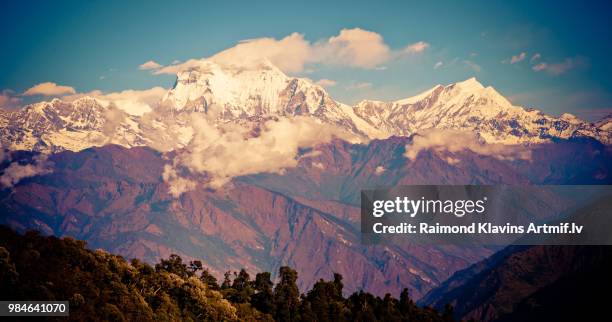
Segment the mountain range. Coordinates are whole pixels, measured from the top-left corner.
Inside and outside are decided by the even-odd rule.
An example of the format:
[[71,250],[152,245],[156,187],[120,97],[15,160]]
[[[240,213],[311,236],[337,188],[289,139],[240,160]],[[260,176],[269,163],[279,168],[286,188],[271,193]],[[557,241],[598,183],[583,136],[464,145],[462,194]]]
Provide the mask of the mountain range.
[[[591,124],[567,113],[557,118],[532,109],[515,106],[491,87],[485,87],[474,78],[445,86],[439,85],[416,96],[392,102],[364,101],[352,106],[335,101],[323,88],[304,78],[289,77],[267,61],[251,66],[221,65],[210,61],[178,74],[176,84],[146,114],[92,95],[31,104],[14,111],[0,111],[2,155],[0,159],[0,222],[20,231],[34,228],[44,233],[87,240],[90,246],[153,262],[172,253],[202,260],[218,278],[227,270],[276,271],[285,264],[297,268],[300,284],[305,289],[336,271],[343,274],[346,292],[364,289],[379,295],[409,287],[413,298],[420,298],[440,285],[453,274],[496,253],[500,249],[488,247],[422,246],[402,242],[392,245],[365,246],[360,243],[360,189],[417,184],[611,184],[612,159],[610,118]],[[561,199],[544,200],[549,208],[562,209],[564,205]]]
[[416,96],[391,102],[366,100],[351,106],[335,101],[323,88],[304,78],[289,77],[266,60],[253,66],[221,65],[210,60],[196,67],[178,73],[176,83],[161,99],[154,112],[141,115],[98,98],[85,96],[69,101],[57,99],[28,105],[18,111],[0,111],[1,145],[13,150],[59,151],[64,150],[78,151],[87,148],[111,143],[127,147],[142,146],[158,147],[161,133],[167,136],[164,149],[174,149],[186,146],[194,135],[187,125],[192,112],[202,113],[216,124],[225,122],[246,123],[262,122],[271,118],[303,116],[311,117],[322,123],[331,125],[365,139],[381,139],[393,136],[409,136],[428,129],[447,129],[476,132],[481,140],[488,143],[519,144],[531,144],[547,142],[555,138],[592,137],[607,145],[612,141],[609,118],[591,124],[567,113],[557,118],[536,110],[513,105],[493,88],[483,86],[474,78],[446,86],[438,85]]

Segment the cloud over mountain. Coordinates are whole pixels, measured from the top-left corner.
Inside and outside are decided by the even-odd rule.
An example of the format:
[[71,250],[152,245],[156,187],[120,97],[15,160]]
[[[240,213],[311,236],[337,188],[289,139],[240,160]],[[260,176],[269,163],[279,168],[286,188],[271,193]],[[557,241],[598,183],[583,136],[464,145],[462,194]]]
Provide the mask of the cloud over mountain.
[[453,153],[468,150],[481,155],[491,156],[501,160],[507,160],[520,159],[529,160],[531,151],[519,145],[514,145],[494,143],[490,143],[486,144],[480,140],[477,134],[472,132],[450,129],[438,129],[432,128],[420,132],[414,135],[412,142],[406,146],[406,151],[404,156],[413,161],[417,158],[420,152],[427,150],[431,150],[435,152],[447,151]]
[[177,194],[193,188],[195,185],[179,177],[176,167],[183,167],[194,173],[207,174],[213,178],[208,184],[215,189],[221,187],[234,177],[251,174],[262,173],[281,173],[285,168],[297,166],[299,150],[305,148],[311,148],[323,143],[328,143],[335,137],[351,141],[355,140],[354,136],[327,124],[323,124],[312,118],[301,116],[268,121],[253,129],[230,123],[216,126],[200,114],[194,114],[190,118],[195,135],[187,147],[180,151],[175,163],[175,169],[164,169],[164,179],[170,184],[172,193]]
[[25,96],[32,96],[36,95],[49,96],[60,96],[70,94],[75,94],[76,90],[72,87],[68,86],[59,85],[53,82],[45,82],[33,86],[25,91],[23,94]]
[[[41,154],[34,157],[31,163],[27,163],[23,164],[17,161],[11,162],[9,166],[5,168],[0,176],[0,187],[5,187],[10,188],[23,179],[34,176],[48,173],[52,171],[52,165],[47,161],[48,155],[44,154]],[[6,156],[4,154],[4,149],[1,148],[3,154],[0,158],[0,163]]]
[[161,67],[162,67],[162,65],[152,60],[150,60],[140,65],[139,68],[141,70],[146,70],[157,69]]
[[151,68],[156,69],[155,74],[175,74],[181,71],[203,65],[203,60],[211,60],[221,64],[244,65],[250,66],[263,60],[268,60],[286,73],[295,73],[303,71],[306,64],[318,64],[342,66],[364,69],[373,69],[390,60],[395,59],[403,55],[421,53],[430,46],[427,42],[421,41],[408,45],[402,50],[392,50],[379,33],[358,28],[351,29],[342,29],[338,35],[312,42],[305,39],[303,34],[293,33],[279,40],[269,37],[244,40],[233,46],[205,59],[191,59],[182,63],[174,64],[162,67],[147,63]]
[[159,103],[160,99],[166,94],[167,89],[158,86],[149,89],[139,90],[126,90],[118,92],[111,92],[107,93],[97,90],[85,93],[78,93],[64,97],[65,100],[69,101],[73,101],[83,97],[92,97],[101,101],[106,104],[111,103],[115,104],[116,107],[131,115],[139,115],[139,116],[152,111]]

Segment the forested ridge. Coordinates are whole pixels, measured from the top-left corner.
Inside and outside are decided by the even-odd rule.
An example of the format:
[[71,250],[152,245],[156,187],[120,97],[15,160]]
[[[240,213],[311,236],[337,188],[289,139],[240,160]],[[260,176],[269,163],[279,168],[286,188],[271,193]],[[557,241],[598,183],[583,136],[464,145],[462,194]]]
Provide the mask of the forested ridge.
[[[281,267],[275,284],[269,272],[261,272],[252,277],[245,269],[238,272],[227,272],[222,280],[218,281],[200,261],[183,262],[179,256],[172,255],[153,266],[136,259],[127,262],[123,257],[100,250],[88,250],[85,242],[69,238],[45,237],[32,230],[22,235],[0,225],[0,300],[68,300],[70,304],[70,320],[107,321],[430,321],[452,321],[452,309],[449,305],[443,312],[416,306],[406,289],[396,298],[388,294],[382,298],[363,291],[356,292],[347,297],[343,296],[342,275],[334,274],[329,281],[319,280],[309,291],[301,293],[296,284],[298,276],[295,270],[289,267]],[[65,320],[65,318],[49,317],[48,320]]]

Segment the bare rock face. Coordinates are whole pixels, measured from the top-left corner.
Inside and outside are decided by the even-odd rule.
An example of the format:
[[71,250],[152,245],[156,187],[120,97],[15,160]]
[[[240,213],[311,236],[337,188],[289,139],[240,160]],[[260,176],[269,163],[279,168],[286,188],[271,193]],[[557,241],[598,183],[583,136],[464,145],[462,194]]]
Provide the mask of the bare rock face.
[[[37,229],[47,234],[68,235],[88,241],[91,247],[117,252],[129,258],[138,257],[152,262],[175,252],[188,259],[201,258],[219,277],[225,270],[276,271],[281,265],[289,265],[299,270],[301,286],[307,288],[320,278],[329,278],[334,271],[344,274],[347,293],[362,288],[381,295],[387,292],[396,293],[408,286],[413,297],[419,298],[455,272],[491,254],[494,249],[445,246],[426,247],[399,242],[393,245],[365,246],[360,243],[359,189],[402,184],[458,184],[609,183],[610,163],[610,151],[595,141],[558,143],[534,150],[530,161],[502,160],[465,151],[450,154],[457,162],[447,160],[450,152],[423,152],[414,160],[404,159],[407,138],[391,138],[386,140],[376,140],[367,145],[350,144],[340,140],[316,148],[317,152],[301,158],[297,166],[282,174],[260,174],[236,178],[232,184],[216,191],[201,186],[176,198],[171,195],[161,176],[164,165],[172,162],[173,153],[162,154],[146,147],[126,148],[114,145],[74,152],[67,151],[51,155],[48,160],[54,165],[51,172],[22,180],[15,187],[0,189],[0,222],[20,230]],[[13,153],[12,161],[27,162],[33,153]],[[579,167],[581,172],[580,178],[572,178],[562,174],[575,172]],[[575,159],[567,161],[567,154],[575,155]]]
[[[359,231],[359,208],[345,202],[300,196],[292,196],[244,182],[237,181],[232,188],[219,191],[200,189],[186,193],[177,199],[170,196],[160,176],[165,161],[162,155],[147,148],[126,149],[118,146],[107,146],[102,148],[88,149],[77,153],[65,152],[53,155],[54,171],[48,175],[26,179],[12,189],[2,189],[0,207],[4,215],[1,222],[19,230],[38,229],[48,234],[67,235],[88,240],[90,246],[118,252],[127,257],[137,257],[152,261],[176,252],[186,258],[200,258],[218,275],[229,269],[246,268],[254,272],[264,270],[275,271],[282,265],[290,265],[299,269],[301,286],[308,287],[320,278],[328,278],[334,272],[342,273],[346,278],[347,291],[365,288],[380,294],[399,292],[403,287],[410,286],[416,298],[438,284],[454,271],[490,253],[487,249],[456,249],[432,248],[407,245],[366,247],[361,245]],[[331,145],[330,150],[339,148]]]

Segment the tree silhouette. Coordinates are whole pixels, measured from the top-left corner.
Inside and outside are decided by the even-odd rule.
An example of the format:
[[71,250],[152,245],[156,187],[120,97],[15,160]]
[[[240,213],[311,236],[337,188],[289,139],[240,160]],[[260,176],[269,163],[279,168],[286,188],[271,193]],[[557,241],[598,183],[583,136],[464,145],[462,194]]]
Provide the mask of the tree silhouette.
[[280,280],[274,290],[274,295],[275,313],[274,318],[278,321],[297,321],[298,317],[299,297],[299,290],[296,283],[297,279],[297,272],[291,268],[286,266],[284,266],[279,269],[279,276]]

